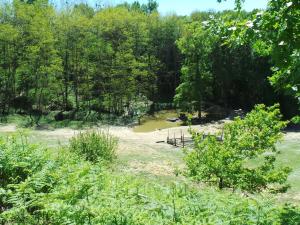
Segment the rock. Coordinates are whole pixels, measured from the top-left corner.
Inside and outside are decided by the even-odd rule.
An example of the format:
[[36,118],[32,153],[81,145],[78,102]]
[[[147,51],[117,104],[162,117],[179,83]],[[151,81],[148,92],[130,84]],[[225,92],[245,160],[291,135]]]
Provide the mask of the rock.
[[178,118],[167,118],[167,121],[171,122],[175,122],[179,120]]
[[232,120],[233,119],[236,117],[244,118],[246,113],[241,109],[237,109],[239,110],[232,110],[229,115],[228,118]]

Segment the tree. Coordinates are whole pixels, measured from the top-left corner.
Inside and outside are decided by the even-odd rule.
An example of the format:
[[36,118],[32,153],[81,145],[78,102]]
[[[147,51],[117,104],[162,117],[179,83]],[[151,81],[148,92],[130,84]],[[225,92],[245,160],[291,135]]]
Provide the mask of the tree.
[[[284,185],[291,170],[289,167],[282,167],[275,166],[276,158],[279,152],[276,148],[276,144],[282,137],[281,130],[286,126],[287,122],[281,121],[281,117],[278,104],[268,108],[263,105],[258,105],[243,119],[237,118],[231,123],[224,125],[224,137],[223,141],[219,141],[215,136],[209,135],[204,140],[202,135],[192,131],[194,142],[194,149],[191,151],[186,151],[186,155],[185,160],[187,164],[188,171],[188,175],[199,181],[218,183],[219,188],[231,188],[235,189],[239,188],[242,190],[250,192],[257,192],[265,189],[272,188],[278,190],[287,188]],[[254,164],[253,160],[259,163]]]
[[262,16],[258,15],[255,22],[257,27],[261,32],[266,45],[271,46],[271,50],[270,53],[274,64],[273,71],[273,75],[270,79],[272,85],[280,90],[285,90],[296,97],[300,103],[300,63],[300,2],[296,0],[279,0],[281,1],[270,0],[266,12],[264,12]]
[[19,35],[18,30],[14,28],[11,24],[0,24],[0,48],[1,50],[0,57],[0,106],[3,113],[9,113],[10,109],[10,105],[15,97],[17,90],[16,91],[17,85],[16,75],[17,63],[17,56],[15,50],[16,43]]
[[[296,0],[269,0],[267,9],[255,14],[252,19],[248,19],[240,22],[236,22],[231,36],[229,36],[228,40],[238,41],[242,43],[245,41],[252,42],[253,51],[265,56],[268,55],[271,57],[273,66],[272,65],[273,75],[269,77],[271,84],[279,91],[283,91],[288,94],[294,96],[300,102],[299,70],[300,60],[300,55],[299,51],[300,47],[300,40],[299,36],[300,32],[300,3]],[[235,4],[240,5],[242,1],[241,0],[237,0]]]
[[117,5],[117,7],[122,7],[128,9],[126,10],[135,11],[139,11],[149,15],[153,13],[153,12],[157,12],[158,7],[159,5],[157,1],[153,0],[147,0],[149,1],[145,4],[140,4],[139,1],[135,1],[132,3],[131,4],[127,2],[122,3]]
[[[228,12],[223,12],[216,18],[206,20],[212,32],[218,34],[216,38],[210,58],[212,63],[213,85],[213,102],[221,105],[226,108],[233,108],[252,109],[256,103],[274,104],[278,99],[273,89],[268,81],[268,77],[272,74],[271,69],[270,56],[266,55],[261,55],[254,51],[252,47],[252,41],[248,40],[244,40],[242,44],[237,38],[228,43],[226,38],[231,31],[236,26],[233,24],[251,17],[253,13],[244,14],[245,18],[236,19],[237,13],[230,11]],[[260,91],[252,91],[257,89]]]
[[162,18],[157,14],[153,14],[149,16],[149,21],[148,25],[149,29],[149,39],[148,48],[151,55],[155,56],[159,63],[156,74],[157,76],[157,92],[156,97],[150,100],[157,102],[172,102],[175,94],[175,88],[179,85],[180,81],[180,72],[182,59],[182,55],[176,43],[177,40],[181,37],[183,28],[184,20],[174,15],[167,16]]
[[146,6],[146,10],[145,11],[150,14],[155,11],[157,11],[159,4],[158,5],[157,1],[153,0],[148,0],[148,2]]
[[[270,1],[269,7],[263,14],[257,15],[258,11],[248,13],[243,11],[205,12],[196,12],[188,17],[174,15],[162,16],[157,12],[158,2],[150,0],[143,5],[137,1],[97,10],[86,4],[68,3],[59,10],[55,10],[48,0],[23,1],[15,0],[0,4],[0,97],[1,113],[11,113],[13,108],[20,113],[36,110],[43,113],[51,111],[70,111],[70,117],[74,118],[80,114],[89,116],[92,111],[124,115],[132,102],[137,101],[137,96],[142,96],[155,103],[172,101],[176,93],[175,101],[183,110],[198,111],[200,117],[202,108],[213,103],[230,108],[250,108],[257,103],[272,104],[280,99],[268,85],[265,78],[271,75],[270,66],[274,68],[274,75],[271,79],[272,84],[279,90],[283,89],[299,98],[298,63],[299,27],[297,1]],[[290,109],[294,102],[281,101]],[[263,91],[253,92],[256,87]]]
[[210,34],[209,30],[205,30],[199,22],[194,22],[185,26],[185,30],[182,38],[178,42],[178,46],[182,53],[185,57],[184,64],[181,70],[181,84],[177,87],[176,92],[174,99],[175,103],[185,110],[192,111],[198,111],[198,117],[201,118],[202,103],[211,93],[211,83],[212,79],[211,70],[211,64],[209,58],[212,48],[212,44],[214,41],[214,37]]
[[14,8],[15,12],[14,23],[19,32],[19,39],[16,48],[18,55],[18,66],[15,71],[17,77],[18,87],[16,96],[26,96],[32,103],[32,105],[27,112],[31,115],[37,125],[41,116],[47,109],[53,99],[56,92],[57,75],[61,72],[61,62],[59,57],[55,48],[55,37],[51,25],[53,22],[54,11],[52,7],[46,4],[42,1],[36,1],[32,4],[28,4],[20,2],[14,2]]

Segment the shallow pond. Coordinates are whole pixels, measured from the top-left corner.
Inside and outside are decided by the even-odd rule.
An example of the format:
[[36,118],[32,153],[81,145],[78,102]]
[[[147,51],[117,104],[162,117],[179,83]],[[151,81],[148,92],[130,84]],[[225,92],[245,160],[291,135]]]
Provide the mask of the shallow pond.
[[137,126],[133,128],[134,132],[151,132],[156,130],[170,128],[175,127],[179,127],[181,124],[181,122],[171,122],[167,121],[167,118],[177,118],[178,116],[177,112],[174,110],[165,110],[154,114],[153,116],[148,116],[144,117],[141,121],[141,125]]

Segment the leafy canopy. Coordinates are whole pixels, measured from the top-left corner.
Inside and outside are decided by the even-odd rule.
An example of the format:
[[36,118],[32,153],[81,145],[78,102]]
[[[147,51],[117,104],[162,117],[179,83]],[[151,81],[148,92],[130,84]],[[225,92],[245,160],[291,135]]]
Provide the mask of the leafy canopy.
[[[300,2],[297,0],[269,0],[267,9],[264,11],[258,12],[249,19],[236,20],[229,26],[227,28],[230,34],[225,42],[234,45],[238,44],[242,45],[247,42],[251,42],[253,51],[263,55],[267,55],[271,57],[273,74],[269,79],[272,85],[277,89],[295,97],[300,102],[300,37]],[[241,3],[241,1],[237,1],[237,5]]]
[[175,103],[181,108],[185,110],[192,111],[196,111],[201,112],[202,105],[202,101],[206,99],[211,93],[212,74],[211,73],[211,63],[209,57],[212,50],[214,40],[215,40],[213,35],[211,35],[211,30],[203,28],[201,23],[195,22],[186,25],[182,37],[176,42],[181,52],[185,57],[184,63],[181,70],[181,84],[177,87],[176,92],[174,99]]

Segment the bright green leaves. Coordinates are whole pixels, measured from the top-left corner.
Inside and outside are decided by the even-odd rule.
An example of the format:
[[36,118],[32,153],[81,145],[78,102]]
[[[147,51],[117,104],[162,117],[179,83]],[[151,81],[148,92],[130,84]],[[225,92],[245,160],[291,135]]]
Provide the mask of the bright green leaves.
[[[273,72],[273,76],[269,78],[273,86],[277,89],[286,91],[289,94],[296,97],[299,103],[300,91],[299,92],[300,84],[300,6],[299,1],[286,0],[276,1],[269,1],[269,6],[262,18],[260,28],[264,34],[264,38],[268,40],[272,47],[271,55],[274,63]],[[292,121],[297,122],[297,117]]]
[[178,46],[185,58],[184,64],[181,70],[181,83],[176,90],[176,94],[174,98],[175,103],[185,110],[192,111],[196,111],[201,112],[202,105],[202,101],[206,99],[211,93],[211,83],[212,79],[211,70],[211,64],[209,58],[210,53],[211,53],[214,40],[214,35],[210,33],[210,30],[205,30],[200,22],[193,22],[193,23],[186,25],[182,38],[178,40]]
[[300,59],[299,55],[300,47],[300,6],[298,1],[280,0],[282,1],[270,1],[267,9],[263,16],[262,15],[260,28],[264,35],[264,38],[268,39],[273,48],[272,53],[272,58],[274,62],[274,76],[270,79],[272,84],[279,89],[291,89],[294,85],[298,86],[300,81],[299,74],[300,73],[299,69]]
[[267,195],[243,197],[239,194],[222,191],[218,191],[203,187],[199,191],[199,186],[187,181],[175,182],[171,184],[167,182],[157,182],[161,179],[151,179],[134,174],[130,175],[123,171],[122,173],[113,165],[108,169],[100,163],[92,163],[81,158],[67,149],[44,149],[39,146],[34,146],[26,143],[24,137],[16,136],[7,140],[0,139],[0,222],[6,224],[116,224],[143,224],[147,225],[160,224],[201,224],[205,225],[226,224],[261,225],[272,224],[296,225],[299,220],[299,208],[291,205],[282,205]]
[[[156,91],[156,83],[157,71],[160,66],[160,62],[153,53],[152,43],[150,43],[150,27],[146,25],[149,17],[142,13],[137,11],[129,11],[123,7],[117,7],[103,10],[97,13],[92,20],[91,30],[97,30],[97,39],[103,40],[103,44],[109,47],[109,52],[101,52],[102,56],[100,60],[95,60],[97,52],[90,58],[95,68],[94,74],[92,76],[101,92],[101,98],[104,102],[101,103],[103,108],[117,114],[123,113],[125,104],[127,106],[136,101],[136,96],[143,96],[148,98],[153,98]],[[90,51],[94,52],[98,51],[92,47]]]
[[[139,10],[129,10],[125,7],[110,7],[97,11],[85,4],[79,4],[56,11],[54,7],[45,0],[37,0],[29,4],[19,1],[1,5],[0,40],[0,102],[2,113],[11,113],[13,108],[21,108],[13,103],[20,97],[31,103],[26,110],[23,106],[22,112],[30,115],[34,111],[44,114],[54,110],[77,111],[93,111],[123,115],[128,114],[127,107],[137,101],[136,96],[153,100],[156,96],[159,76],[163,77],[168,71],[169,65],[173,66],[173,55],[178,56],[179,52],[170,52],[176,50],[175,41],[179,35],[171,38],[169,34],[178,28],[172,20],[163,19],[155,12],[157,7],[156,1],[150,1],[146,8],[147,12]],[[178,80],[178,66],[174,69],[176,74],[171,79]],[[173,82],[172,91],[166,90],[172,96],[177,83]],[[169,80],[165,79],[165,86],[169,85]],[[167,40],[167,48],[162,42]],[[169,31],[169,23],[173,26]],[[175,20],[180,20],[176,16]],[[75,113],[72,119],[76,117]]]
[[9,102],[13,97],[15,89],[15,80],[14,73],[16,62],[16,58],[17,54],[15,51],[15,46],[18,40],[19,35],[19,31],[15,27],[10,24],[6,23],[0,23],[0,80],[0,107],[4,112],[8,106]]
[[299,68],[300,62],[300,8],[299,1],[295,0],[270,0],[267,9],[264,11],[256,13],[251,20],[234,20],[235,25],[233,27],[229,27],[230,33],[226,38],[225,43],[232,45],[237,44],[252,43],[253,51],[263,56],[270,55],[272,60],[273,68],[273,74],[270,78],[270,82],[277,90],[284,91],[298,98],[300,94],[292,88],[299,87],[300,81],[300,72]]
[[0,24],[0,41],[3,42],[11,42],[16,40],[18,36],[18,30],[13,26],[9,24]]
[[[54,9],[46,4],[45,6],[42,1],[38,1],[33,4],[28,4],[19,2],[15,2],[14,6],[15,14],[14,21],[15,27],[19,32],[19,38],[15,46],[16,47],[15,51],[19,52],[16,58],[17,62],[15,65],[14,72],[15,91],[17,92],[13,94],[17,97],[21,93],[25,97],[32,101],[32,105],[28,106],[29,110],[27,113],[31,114],[35,110],[41,112],[45,111],[46,106],[48,106],[54,97],[53,93],[57,86],[55,84],[57,75],[62,71],[60,59],[55,45],[56,41],[51,25],[53,22]],[[38,125],[38,119],[34,122]]]
[[[282,129],[286,126],[286,122],[281,121],[281,117],[278,105],[271,107],[266,107],[263,105],[259,105],[243,119],[237,118],[231,123],[225,124],[223,132],[223,142],[218,141],[215,136],[209,136],[203,139],[202,134],[198,134],[194,131],[192,132],[195,143],[195,147],[192,151],[186,150],[186,161],[188,169],[188,175],[198,180],[206,182],[217,182],[220,188],[226,188],[241,189],[245,191],[254,192],[269,188],[279,189],[283,187],[291,168],[279,168],[275,166],[276,156],[279,153],[276,148],[276,144],[282,137]],[[254,164],[253,159],[258,164]]]
[[108,161],[112,161],[116,156],[116,151],[118,142],[116,138],[112,136],[107,132],[101,131],[90,131],[92,132],[81,133],[77,136],[72,138],[70,141],[70,151],[76,153],[80,156],[91,162]]
[[26,136],[22,134],[20,135],[15,135],[10,137],[5,140],[2,137],[0,140],[0,188],[4,188],[8,185],[16,184],[24,181],[28,177],[40,169],[45,162],[47,155],[46,150],[42,156],[39,151],[38,153],[36,145],[29,144]]
[[10,138],[6,141],[0,140],[0,202],[1,206],[0,213],[0,221],[3,222],[19,224],[34,224],[39,223],[43,220],[52,223],[66,223],[72,221],[77,224],[83,224],[92,213],[90,207],[90,203],[89,196],[99,192],[103,187],[104,182],[102,166],[99,164],[93,165],[89,162],[78,158],[75,154],[63,149],[49,151],[40,147],[28,144],[23,136]]

